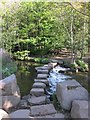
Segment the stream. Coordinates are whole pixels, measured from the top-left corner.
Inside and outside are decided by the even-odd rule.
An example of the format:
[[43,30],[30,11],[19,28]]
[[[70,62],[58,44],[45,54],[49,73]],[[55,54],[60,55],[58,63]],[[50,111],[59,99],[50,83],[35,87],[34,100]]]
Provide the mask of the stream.
[[[16,74],[17,80],[17,82],[20,88],[21,94],[21,96],[24,96],[29,94],[35,79],[37,74],[35,70],[35,67],[39,66],[43,66],[41,64],[37,64],[32,62],[20,61],[16,61],[18,69]],[[48,94],[51,95],[56,91],[56,85],[58,82],[62,82],[66,80],[71,79],[71,80],[74,79],[78,81],[81,85],[87,89],[88,89],[88,74],[86,73],[80,73],[82,72],[76,73],[63,73],[65,72],[59,73],[59,71],[66,71],[69,69],[63,68],[58,65],[59,66],[57,66],[50,71],[50,75],[49,75],[48,79],[50,87],[48,88],[47,89]]]
[[47,93],[50,95],[51,95],[56,92],[56,84],[67,80],[73,80],[73,79],[77,81],[84,87],[88,90],[88,74],[87,73],[77,72],[79,73],[71,72],[65,72],[69,70],[69,68],[65,68],[61,67],[59,65],[57,66],[51,70],[50,74],[48,78],[49,83],[50,87],[47,89]]

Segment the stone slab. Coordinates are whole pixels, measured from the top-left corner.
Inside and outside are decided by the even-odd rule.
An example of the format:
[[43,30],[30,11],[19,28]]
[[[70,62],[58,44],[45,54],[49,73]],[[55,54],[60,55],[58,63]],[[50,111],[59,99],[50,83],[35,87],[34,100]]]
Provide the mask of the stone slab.
[[49,85],[49,81],[46,79],[35,79],[34,82],[39,82],[43,83],[47,85]]
[[64,114],[61,113],[57,113],[55,114],[43,116],[39,116],[36,118],[53,118],[55,120],[55,118],[61,119],[59,118],[65,118]]
[[45,88],[47,86],[45,84],[40,82],[41,83],[38,82],[36,83],[34,83],[32,87],[35,88]]
[[43,66],[39,67],[35,67],[36,70],[51,70],[51,67],[49,66]]
[[32,88],[30,92],[31,95],[39,97],[37,96],[43,96],[44,94],[44,89],[42,88]]
[[46,79],[48,76],[48,74],[38,74],[37,77],[39,79]]
[[19,110],[18,110],[14,112],[13,111],[10,115],[10,118],[29,118],[30,110],[26,109],[21,109]]
[[80,100],[74,100],[72,104],[71,115],[72,118],[88,118],[88,114],[89,116],[88,112],[89,112],[88,109],[89,111],[88,106],[88,101]]
[[46,74],[50,73],[49,72],[48,70],[43,70],[37,69],[37,73]]
[[55,114],[56,112],[55,108],[54,108],[53,104],[46,104],[48,105],[44,105],[32,106],[31,109],[30,116],[42,116],[46,115]]
[[34,97],[32,95],[32,97],[28,99],[29,104],[32,105],[40,105],[45,104],[46,100],[46,96]]
[[60,103],[62,108],[68,110],[72,109],[71,108],[71,105],[73,100],[87,100],[88,98],[88,94],[87,90],[80,85],[77,81],[73,80],[68,80],[66,81],[65,81],[61,83],[57,83],[56,90],[56,92],[57,98]]

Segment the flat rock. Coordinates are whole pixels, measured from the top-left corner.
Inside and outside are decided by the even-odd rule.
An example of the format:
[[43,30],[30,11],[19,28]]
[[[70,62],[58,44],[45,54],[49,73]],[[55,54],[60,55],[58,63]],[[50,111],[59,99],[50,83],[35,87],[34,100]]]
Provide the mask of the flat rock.
[[34,82],[39,82],[43,83],[47,85],[49,85],[49,83],[47,79],[35,79]]
[[55,114],[56,112],[55,108],[54,108],[53,104],[46,104],[48,105],[44,105],[32,106],[31,109],[30,116],[42,116],[46,115]]
[[43,83],[47,85],[49,85],[49,81],[46,79],[35,79],[34,82],[39,82]]
[[16,118],[29,118],[30,110],[25,109],[22,109],[18,110],[14,112],[13,111],[10,115],[10,118],[13,118],[11,119]]
[[46,79],[48,76],[48,74],[38,74],[37,77],[39,79]]
[[88,106],[88,101],[80,100],[74,100],[72,104],[71,115],[72,118],[88,118],[88,114],[89,116],[88,112],[89,112],[88,109],[89,111]]
[[52,68],[49,66],[43,66],[39,67],[35,67],[36,70],[50,70]]
[[35,88],[45,88],[47,86],[45,84],[40,82],[41,83],[37,82],[39,83],[34,83],[32,87]]
[[47,70],[42,70],[38,69],[37,72],[38,73],[44,74],[48,74],[49,71]]
[[56,90],[56,92],[57,98],[60,103],[62,108],[68,110],[70,110],[72,105],[73,100],[88,100],[88,93],[86,89],[80,85],[77,81],[73,80],[68,80],[66,81],[65,81],[61,83],[57,83]]
[[32,105],[40,105],[45,104],[46,100],[46,96],[34,97],[32,95],[32,97],[28,99],[29,104]]
[[42,88],[32,88],[30,92],[31,95],[39,97],[37,96],[43,96],[44,94],[44,89]]
[[54,119],[55,120],[55,118],[61,118],[65,118],[64,114],[60,113],[57,113],[55,114],[43,116],[39,116],[36,118],[54,118]]

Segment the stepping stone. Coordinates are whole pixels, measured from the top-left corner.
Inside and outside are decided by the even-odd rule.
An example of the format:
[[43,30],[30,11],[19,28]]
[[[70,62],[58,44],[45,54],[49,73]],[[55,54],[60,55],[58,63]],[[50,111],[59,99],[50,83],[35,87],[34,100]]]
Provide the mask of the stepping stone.
[[37,78],[42,79],[46,79],[48,76],[48,74],[39,74],[38,73]]
[[31,95],[39,97],[37,96],[43,96],[44,94],[44,89],[42,88],[32,88],[30,92]]
[[29,104],[32,105],[40,105],[45,104],[46,100],[46,96],[34,97],[33,95],[32,97],[28,99]]
[[35,88],[45,88],[47,86],[43,83],[41,83],[37,82],[39,83],[34,83],[32,87]]
[[37,73],[46,74],[48,74],[49,71],[47,70],[39,70],[38,68]]
[[[38,116],[37,118],[65,118],[64,114],[61,113],[57,113],[55,114],[43,116]],[[56,119],[54,119],[54,120],[55,120]]]
[[46,79],[35,79],[34,82],[39,82],[43,83],[47,85],[49,85],[49,81]]
[[56,112],[55,108],[54,108],[53,104],[46,104],[48,105],[44,105],[32,106],[31,109],[30,116],[42,116],[46,115],[55,114]]
[[47,66],[44,66],[40,67],[35,67],[36,70],[51,70],[51,67]]
[[30,110],[24,109],[19,109],[21,110],[16,110],[16,111],[11,113],[10,115],[9,113],[10,117],[11,118],[13,118],[11,119],[16,118],[29,118]]

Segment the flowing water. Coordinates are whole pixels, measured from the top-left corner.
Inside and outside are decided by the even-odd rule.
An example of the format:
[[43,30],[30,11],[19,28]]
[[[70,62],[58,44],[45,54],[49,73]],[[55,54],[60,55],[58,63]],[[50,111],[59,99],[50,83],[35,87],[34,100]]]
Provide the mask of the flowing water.
[[[59,65],[57,66],[51,70],[50,74],[48,78],[50,86],[50,88],[48,88],[47,93],[51,95],[56,91],[56,85],[58,82],[62,82],[68,80],[72,80],[73,79],[77,81],[84,87],[88,90],[88,75],[89,74],[80,72],[78,73],[74,73],[68,72],[68,73],[64,71],[68,71],[69,69],[70,68],[66,68],[60,67]],[[61,74],[60,72],[61,70]]]

